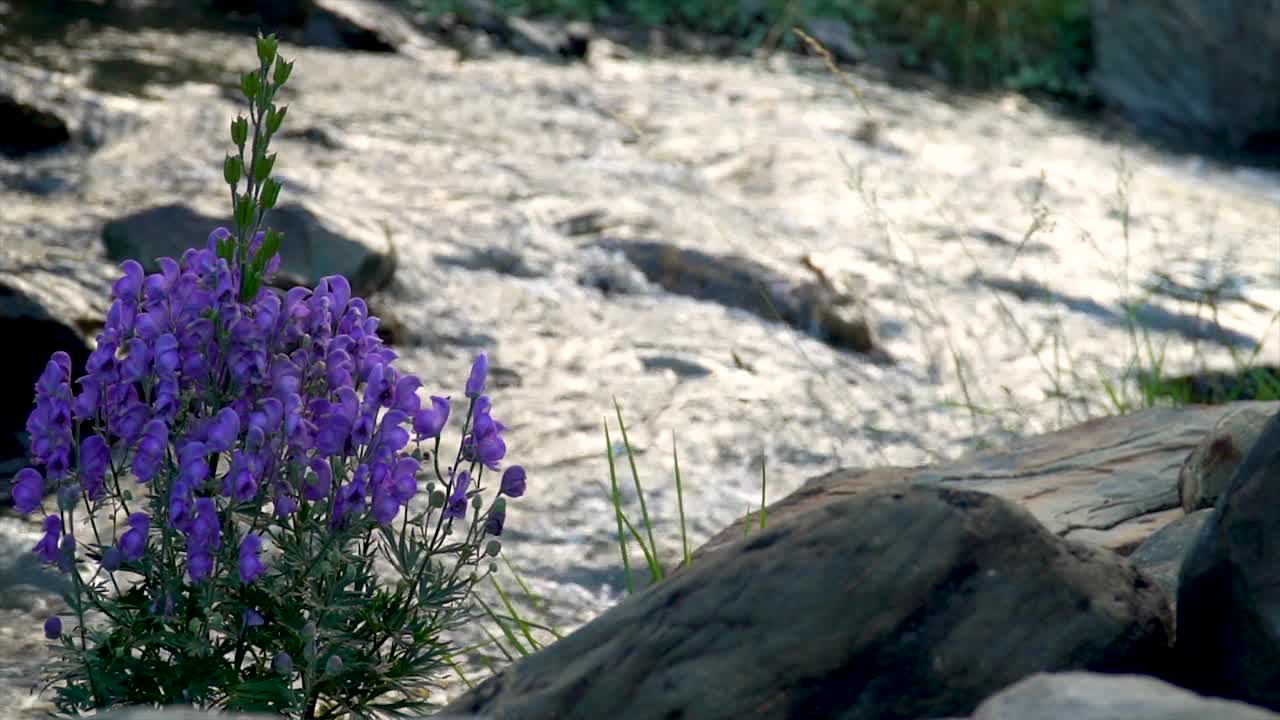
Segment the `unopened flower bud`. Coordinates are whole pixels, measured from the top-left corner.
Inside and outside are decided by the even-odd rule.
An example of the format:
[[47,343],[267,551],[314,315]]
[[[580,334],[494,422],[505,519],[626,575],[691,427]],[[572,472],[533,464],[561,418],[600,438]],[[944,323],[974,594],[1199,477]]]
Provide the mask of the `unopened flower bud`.
[[325,667],[325,673],[328,675],[336,675],[342,672],[343,666],[342,658],[336,655],[331,655],[326,662]]
[[58,639],[62,633],[62,623],[59,617],[55,616],[50,616],[44,623],[44,633],[47,639],[54,640]]
[[231,123],[231,134],[233,142],[238,146],[242,146],[247,142],[248,126],[247,119],[243,116],[239,116]]
[[273,35],[261,36],[257,37],[257,52],[259,59],[264,66],[269,66],[275,61],[278,45],[277,38]]
[[78,503],[80,498],[80,492],[78,487],[74,485],[66,485],[59,489],[58,496],[59,507],[63,510],[73,510]]
[[280,86],[284,85],[287,81],[293,68],[294,63],[285,61],[281,58],[275,65],[273,76],[273,81],[275,85]]
[[224,180],[230,185],[234,186],[238,184],[242,176],[242,164],[241,159],[237,156],[231,155],[227,155],[224,160]]
[[445,501],[445,493],[441,490],[437,489],[431,493],[430,500],[430,504],[432,508],[444,507]]
[[495,557],[501,552],[501,543],[497,540],[491,540],[486,544],[485,553],[491,557]]
[[310,641],[315,639],[317,632],[317,630],[315,622],[310,620],[305,623],[300,632],[301,638],[306,641]]
[[287,676],[291,674],[293,667],[293,662],[291,657],[288,653],[281,651],[274,656],[272,663],[273,670],[280,675]]
[[309,639],[304,643],[303,656],[305,661],[310,664],[314,662],[317,655],[315,639]]
[[483,498],[478,494],[472,496],[471,501],[471,505],[474,510],[480,510],[483,504]]
[[246,98],[251,100],[255,99],[261,87],[260,78],[256,72],[247,72],[241,76],[241,88],[242,92]]

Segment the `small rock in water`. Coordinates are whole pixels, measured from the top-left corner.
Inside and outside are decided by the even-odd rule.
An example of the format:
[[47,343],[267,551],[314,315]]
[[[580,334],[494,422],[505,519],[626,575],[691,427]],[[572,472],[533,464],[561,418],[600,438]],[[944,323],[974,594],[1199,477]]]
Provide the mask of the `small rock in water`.
[[[392,281],[396,267],[396,257],[390,243],[376,244],[369,240],[352,238],[333,231],[309,209],[297,203],[289,203],[269,211],[265,225],[284,233],[281,271],[279,281],[314,286],[324,277],[341,273],[348,278],[356,295],[367,296],[387,288]],[[108,256],[117,263],[131,258],[139,261],[150,273],[155,271],[157,258],[167,256],[178,260],[189,247],[206,248],[209,233],[217,227],[229,225],[228,219],[203,215],[186,204],[170,204],[146,209],[107,223],[103,231],[103,240]]]
[[65,144],[70,140],[70,132],[66,123],[53,113],[31,106],[7,95],[0,95],[0,135],[0,155],[16,159],[53,149]]

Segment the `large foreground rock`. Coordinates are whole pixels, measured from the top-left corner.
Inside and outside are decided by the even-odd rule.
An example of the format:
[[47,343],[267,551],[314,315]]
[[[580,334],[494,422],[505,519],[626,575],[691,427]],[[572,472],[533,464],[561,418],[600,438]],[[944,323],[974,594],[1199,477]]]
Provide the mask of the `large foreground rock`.
[[[395,270],[396,260],[387,242],[377,243],[370,239],[352,237],[335,231],[306,207],[295,203],[288,203],[267,213],[266,224],[285,234],[281,246],[282,263],[279,281],[313,286],[323,277],[335,274],[346,275],[357,295],[372,294],[389,286]],[[149,271],[154,271],[156,258],[168,256],[177,259],[190,247],[205,247],[210,231],[219,226],[230,226],[230,219],[205,215],[184,204],[171,204],[147,209],[107,223],[103,231],[103,239],[109,257],[119,263],[127,259],[139,260]]]
[[1236,698],[1274,709],[1280,709],[1280,511],[1280,412],[1269,420],[1216,506],[1216,511],[1181,570],[1178,600],[1178,651],[1182,684],[1202,692]]
[[1101,96],[1121,109],[1145,129],[1170,139],[1205,146],[1227,146],[1234,150],[1263,149],[1274,152],[1276,134],[1280,126],[1280,2],[1224,2],[1220,0],[1166,0],[1162,2],[1135,2],[1131,0],[1093,0],[1091,10],[1096,66],[1094,83]]
[[1280,715],[1238,702],[1203,697],[1151,677],[1128,675],[1107,675],[1074,672],[1057,674],[1041,674],[1025,679],[982,703],[970,720],[1279,720]]
[[1027,512],[998,497],[979,492],[916,486],[869,491],[860,497],[838,499],[778,521],[753,537],[720,547],[646,592],[632,596],[564,639],[516,663],[448,706],[446,712],[479,712],[528,720],[619,718],[785,718],[904,719],[966,714],[994,692],[1035,672],[1074,669],[1139,673],[1160,668],[1170,645],[1170,614],[1163,593],[1118,555],[1054,537]]

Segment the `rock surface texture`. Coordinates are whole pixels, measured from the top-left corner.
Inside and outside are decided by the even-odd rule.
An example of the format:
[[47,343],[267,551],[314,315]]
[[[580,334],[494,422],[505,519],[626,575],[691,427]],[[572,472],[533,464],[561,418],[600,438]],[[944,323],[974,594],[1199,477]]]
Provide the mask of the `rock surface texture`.
[[1056,538],[1025,511],[1002,498],[969,490],[917,486],[874,490],[855,498],[840,498],[779,520],[756,536],[716,548],[644,594],[626,600],[575,633],[507,669],[450,705],[445,712],[479,712],[531,720],[658,717],[908,719],[968,713],[985,697],[1032,672],[1079,669],[1118,672],[1154,671],[1165,662],[1171,641],[1169,606],[1160,590],[1115,554]]
[[1151,576],[1170,597],[1176,601],[1180,574],[1186,559],[1195,546],[1202,531],[1214,514],[1214,509],[1206,508],[1178,518],[1157,530],[1127,557],[1134,565]]

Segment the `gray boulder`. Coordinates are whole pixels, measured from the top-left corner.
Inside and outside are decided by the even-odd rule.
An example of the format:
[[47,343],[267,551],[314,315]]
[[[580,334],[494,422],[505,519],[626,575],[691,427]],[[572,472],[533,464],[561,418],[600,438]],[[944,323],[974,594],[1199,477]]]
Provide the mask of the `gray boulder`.
[[988,696],[1026,676],[1043,671],[1075,669],[1145,673],[1162,665],[1170,645],[1170,612],[1162,592],[1124,560],[1113,553],[1058,539],[1015,504],[986,493],[931,487],[876,488],[771,522],[767,530],[718,548],[536,654],[520,660],[447,706],[445,712],[477,712],[524,719],[783,718],[905,719],[967,714]]
[[1136,2],[1132,0],[1093,0],[1091,10],[1095,56],[1094,86],[1104,99],[1122,110],[1143,129],[1174,141],[1244,150],[1273,140],[1280,127],[1280,1],[1226,2],[1219,0],[1167,0],[1163,2]]
[[1237,699],[1273,709],[1280,709],[1280,578],[1280,426],[1280,413],[1276,413],[1266,424],[1217,505],[1215,513],[1186,560],[1179,581],[1177,616],[1178,681],[1186,687],[1202,692]]
[[1057,674],[1038,674],[1019,682],[982,703],[969,720],[1209,720],[1280,720],[1280,715],[1238,702],[1203,697],[1151,677],[1131,675],[1112,675],[1072,672]]
[[[298,284],[313,286],[324,276],[339,274],[347,276],[356,295],[367,296],[386,288],[391,282],[396,266],[395,256],[387,242],[379,244],[335,232],[306,207],[295,203],[290,203],[269,211],[265,224],[285,234],[281,246],[282,265],[278,282],[289,285]],[[150,208],[107,223],[102,233],[107,255],[116,262],[132,259],[138,260],[149,271],[155,271],[157,258],[167,256],[177,259],[190,247],[206,247],[208,234],[217,226],[230,226],[230,219],[203,215],[186,204],[172,204]]]

